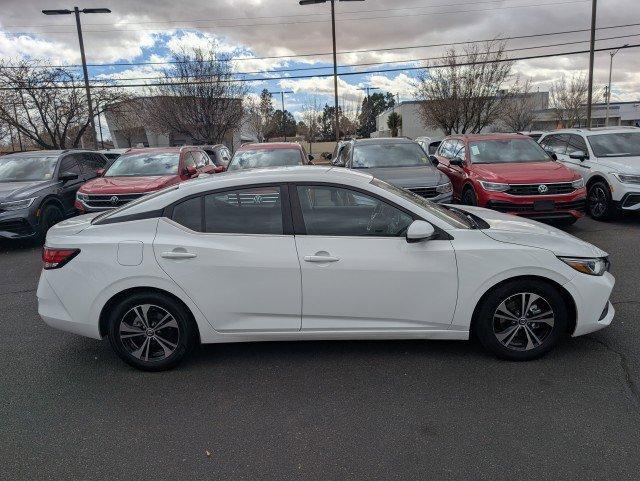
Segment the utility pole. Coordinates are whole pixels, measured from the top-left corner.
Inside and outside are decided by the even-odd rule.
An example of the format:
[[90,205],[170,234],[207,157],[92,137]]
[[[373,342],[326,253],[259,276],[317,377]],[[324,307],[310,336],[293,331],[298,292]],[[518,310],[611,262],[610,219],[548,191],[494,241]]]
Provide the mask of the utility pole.
[[597,0],[592,0],[591,28],[590,45],[589,64],[588,87],[587,110],[587,122],[586,127],[591,128],[592,114],[593,86],[594,57],[596,22],[597,4]]
[[[23,147],[21,136],[19,129],[16,129],[18,138],[19,146],[21,152],[24,150]],[[14,117],[16,120],[17,123],[17,111],[16,104],[14,101],[13,104]],[[12,151],[13,149],[13,139],[12,141]]]
[[326,3],[329,1],[331,5],[332,41],[333,45],[333,67],[334,89],[334,100],[335,118],[334,122],[335,130],[336,142],[340,141],[339,118],[338,82],[337,69],[336,33],[335,28],[335,1],[363,1],[365,0],[300,0],[299,4],[303,6],[308,5]]
[[273,92],[268,92],[272,95],[276,95],[279,94],[281,95],[282,117],[281,125],[282,127],[284,139],[285,143],[287,140],[286,132],[285,111],[284,94],[294,93],[292,92],[294,91],[277,91]]
[[98,128],[99,132],[101,149],[104,149],[104,145],[102,129],[101,122],[100,113],[99,102],[97,102],[96,106],[96,110],[98,113]]
[[370,96],[370,91],[373,90],[380,90],[380,88],[367,86],[368,87],[359,88],[356,90],[365,91],[366,91],[366,97],[369,98]]
[[85,54],[83,38],[80,17],[80,13],[88,14],[95,13],[111,13],[111,10],[107,8],[89,8],[80,10],[77,6],[72,10],[67,9],[49,10],[42,10],[42,13],[46,15],[67,15],[74,14],[75,16],[77,30],[82,64],[85,88],[86,92],[89,117],[93,146],[97,149],[98,145],[97,140],[92,102]]
[[609,76],[606,97],[606,111],[605,126],[608,126],[609,122],[610,99],[611,95],[612,73],[613,57],[618,53],[621,48],[626,48],[629,44],[625,44],[625,45],[619,48],[614,51],[609,53],[610,55],[610,63]]

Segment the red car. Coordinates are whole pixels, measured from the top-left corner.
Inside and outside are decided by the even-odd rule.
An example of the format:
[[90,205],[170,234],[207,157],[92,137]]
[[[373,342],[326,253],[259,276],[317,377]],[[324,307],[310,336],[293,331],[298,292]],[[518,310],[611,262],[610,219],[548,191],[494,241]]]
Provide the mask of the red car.
[[559,163],[530,137],[518,134],[491,134],[487,135],[452,135],[443,140],[432,160],[438,162],[438,168],[448,176],[453,186],[453,199],[465,204],[485,207],[508,213],[570,225],[585,214],[586,192],[582,176]]
[[227,168],[229,171],[256,168],[262,168],[313,164],[313,156],[307,154],[304,148],[299,144],[291,142],[280,142],[276,143],[252,143],[242,145],[236,152]]
[[203,172],[208,174],[221,172],[225,168],[214,165],[208,155],[200,147],[170,147],[168,148],[155,148],[131,149],[113,162],[106,171],[99,171],[100,176],[82,185],[76,195],[75,207],[80,213],[102,211],[118,207],[144,195],[161,189],[196,177]]

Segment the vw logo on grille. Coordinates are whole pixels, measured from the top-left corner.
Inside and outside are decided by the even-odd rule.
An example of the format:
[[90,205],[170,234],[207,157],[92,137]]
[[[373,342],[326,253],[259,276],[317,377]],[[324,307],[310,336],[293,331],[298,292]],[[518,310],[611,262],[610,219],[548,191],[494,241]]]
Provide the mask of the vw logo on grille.
[[114,205],[118,203],[119,199],[117,196],[112,196],[110,199],[111,204],[115,204]]
[[544,194],[548,192],[548,190],[549,190],[547,185],[541,184],[543,185],[539,185],[538,190],[541,194]]
[[260,195],[255,195],[254,198],[254,203],[259,204],[261,204],[263,200],[263,197]]

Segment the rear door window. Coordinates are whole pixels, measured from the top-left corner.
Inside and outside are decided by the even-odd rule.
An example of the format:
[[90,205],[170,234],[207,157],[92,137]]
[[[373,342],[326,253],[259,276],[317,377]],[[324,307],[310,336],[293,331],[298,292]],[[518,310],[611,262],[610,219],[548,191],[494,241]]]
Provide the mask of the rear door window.
[[280,186],[258,186],[254,187],[209,194],[205,196],[204,204],[205,214],[205,220],[204,231],[210,233],[262,234],[283,235],[283,224]]

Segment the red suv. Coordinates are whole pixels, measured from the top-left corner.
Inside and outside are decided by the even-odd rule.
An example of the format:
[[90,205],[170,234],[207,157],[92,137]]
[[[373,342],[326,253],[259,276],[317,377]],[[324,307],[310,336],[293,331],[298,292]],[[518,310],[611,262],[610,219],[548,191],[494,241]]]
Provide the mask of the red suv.
[[76,209],[82,213],[89,212],[102,211],[118,207],[151,192],[197,177],[201,173],[216,173],[224,169],[213,164],[209,156],[200,147],[170,147],[168,148],[155,148],[133,149],[128,151],[113,162],[106,171],[99,171],[100,177],[86,183],[78,190],[75,203]]
[[448,176],[453,186],[453,198],[465,204],[490,208],[503,212],[566,224],[571,224],[584,215],[586,200],[586,192],[583,179],[580,175],[557,162],[530,137],[518,134],[492,134],[488,135],[453,135],[444,139],[432,160],[438,162],[438,168]]

